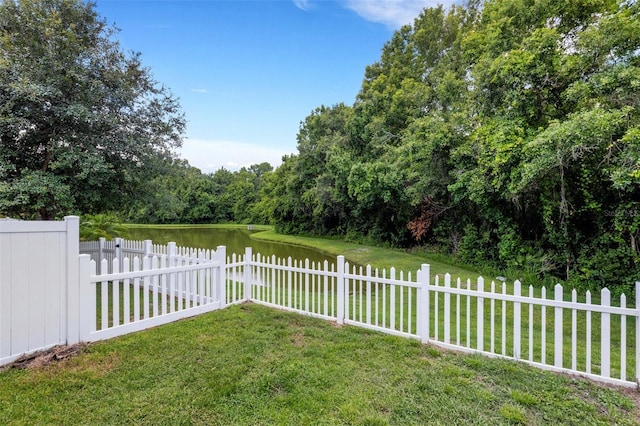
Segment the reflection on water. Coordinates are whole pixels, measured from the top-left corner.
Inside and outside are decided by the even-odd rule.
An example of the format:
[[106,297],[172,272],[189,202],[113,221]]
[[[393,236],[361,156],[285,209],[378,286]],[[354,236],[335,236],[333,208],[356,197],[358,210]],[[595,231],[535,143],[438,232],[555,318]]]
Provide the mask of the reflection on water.
[[129,238],[135,240],[151,239],[155,244],[166,244],[171,241],[175,242],[179,246],[198,248],[209,248],[214,249],[218,246],[222,245],[226,246],[228,256],[233,253],[244,254],[245,247],[252,247],[254,253],[259,253],[264,256],[270,256],[274,255],[279,258],[289,258],[301,260],[308,258],[312,262],[323,262],[327,260],[331,263],[335,263],[335,257],[320,252],[312,249],[286,244],[252,240],[250,237],[251,231],[243,229],[207,228],[141,228],[130,227]]

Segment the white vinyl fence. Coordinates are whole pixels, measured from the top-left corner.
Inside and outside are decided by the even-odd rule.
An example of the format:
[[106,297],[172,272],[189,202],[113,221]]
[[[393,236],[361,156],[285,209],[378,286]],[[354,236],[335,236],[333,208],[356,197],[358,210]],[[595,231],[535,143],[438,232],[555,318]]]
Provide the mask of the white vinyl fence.
[[79,217],[69,216],[63,221],[32,221],[0,220],[0,365],[12,362],[24,354],[67,343],[77,343],[80,337],[77,319],[79,314],[78,248],[79,234]]
[[[53,247],[39,249],[43,236],[39,236],[25,249],[25,241],[30,241],[27,230],[32,224],[12,225],[12,233],[5,235],[8,225],[0,223],[0,364],[15,359],[18,354],[61,343],[102,340],[246,301],[411,338],[446,348],[521,361],[541,368],[573,374],[634,388],[640,381],[640,283],[636,283],[634,302],[623,295],[613,304],[609,290],[604,289],[598,294],[567,292],[558,284],[548,294],[547,289],[522,288],[521,283],[487,282],[481,277],[474,282],[453,280],[449,274],[433,276],[425,263],[415,274],[350,265],[339,255],[335,263],[264,257],[247,248],[244,254],[227,256],[223,245],[214,251],[155,245],[150,242],[121,242],[119,247],[132,251],[106,257],[98,263],[88,254],[78,256],[77,218],[67,220],[76,226],[63,239],[50,237]],[[45,261],[56,250],[55,240],[59,251],[75,250],[76,256]],[[30,330],[57,329],[49,338],[48,332]],[[84,250],[101,250],[98,246]],[[103,244],[103,253],[110,248]]]
[[100,270],[111,272],[107,274],[98,274],[96,262],[87,254],[80,255],[81,305],[81,336],[83,341],[94,341],[106,339],[211,311],[225,306],[225,272],[224,263],[227,250],[222,246],[215,250],[200,250],[190,255],[168,255],[127,258],[121,263],[117,256],[110,261],[103,259]]
[[626,296],[622,295],[617,306],[612,305],[610,291],[604,288],[597,296],[587,292],[580,299],[575,289],[567,294],[561,285],[556,285],[550,295],[546,289],[523,288],[519,280],[510,285],[503,282],[486,283],[481,276],[476,282],[452,280],[449,274],[431,277],[429,265],[424,265],[415,275],[399,273],[392,268],[388,271],[349,265],[342,256],[338,256],[336,265],[254,255],[249,247],[243,256],[233,256],[227,260],[227,303],[237,303],[247,300],[282,309],[416,339],[450,349],[521,361],[540,368],[584,376],[601,381],[634,388],[640,381],[640,283],[635,284],[636,299],[629,308]]
[[[182,247],[178,247],[173,241],[166,245],[155,244],[150,240],[139,241],[135,240],[127,240],[120,238],[115,238],[111,241],[101,237],[98,241],[84,241],[80,242],[79,246],[81,254],[89,254],[92,260],[96,262],[98,274],[103,274],[112,273],[113,260],[118,259],[121,269],[125,258],[129,259],[130,264],[129,267],[133,267],[133,259],[137,257],[139,258],[165,255],[170,256],[180,255],[184,256],[197,254],[197,249]],[[105,264],[102,262],[105,258],[108,262]]]

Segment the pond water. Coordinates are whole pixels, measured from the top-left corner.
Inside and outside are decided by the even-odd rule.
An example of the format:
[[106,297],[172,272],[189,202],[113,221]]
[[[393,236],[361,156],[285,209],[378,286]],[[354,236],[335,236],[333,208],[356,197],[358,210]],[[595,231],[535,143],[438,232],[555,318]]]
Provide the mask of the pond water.
[[235,254],[244,254],[246,247],[252,247],[253,253],[259,253],[264,256],[270,256],[274,255],[278,258],[289,258],[301,260],[308,258],[312,262],[323,262],[327,260],[331,263],[335,263],[336,258],[313,249],[280,243],[253,240],[250,236],[252,231],[245,229],[221,228],[204,228],[200,227],[188,228],[167,228],[163,227],[153,228],[144,227],[140,228],[131,227],[129,238],[133,240],[143,240],[150,239],[156,244],[166,244],[171,241],[180,246],[215,249],[218,245],[226,245],[227,255]]

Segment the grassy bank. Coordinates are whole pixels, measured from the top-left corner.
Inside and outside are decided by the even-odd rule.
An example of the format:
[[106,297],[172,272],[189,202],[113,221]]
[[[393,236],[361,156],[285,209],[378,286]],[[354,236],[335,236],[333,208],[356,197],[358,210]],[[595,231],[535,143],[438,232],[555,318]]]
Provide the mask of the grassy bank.
[[442,276],[447,272],[453,276],[460,277],[464,280],[469,279],[475,280],[480,275],[481,271],[461,267],[430,258],[423,254],[410,253],[405,250],[371,246],[346,242],[338,239],[318,238],[279,234],[271,229],[265,231],[252,234],[252,239],[310,247],[334,255],[344,255],[347,260],[352,263],[362,265],[370,264],[373,268],[388,269],[394,267],[398,270],[415,272],[425,263],[431,264],[431,272]]
[[245,304],[138,333],[91,345],[79,356],[57,363],[24,370],[11,369],[0,373],[0,424],[192,424],[237,425],[278,424],[286,425],[309,424],[399,425],[410,424],[527,424],[531,425],[554,424],[639,424],[635,393],[603,387],[589,382],[537,370],[518,363],[439,351],[414,341],[352,327],[337,327],[329,322],[249,304]]
[[126,226],[138,228],[158,228],[171,229],[194,228],[200,228],[205,229],[209,228],[220,229],[247,229],[250,225],[253,230],[260,231],[266,231],[273,230],[273,227],[268,225],[257,225],[235,224],[127,224]]

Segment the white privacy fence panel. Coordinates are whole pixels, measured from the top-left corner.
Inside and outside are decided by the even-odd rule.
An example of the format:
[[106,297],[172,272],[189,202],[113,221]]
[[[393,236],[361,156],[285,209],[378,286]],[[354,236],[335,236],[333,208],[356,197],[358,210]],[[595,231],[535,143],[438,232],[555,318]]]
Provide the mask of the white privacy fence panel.
[[79,330],[73,322],[68,323],[68,318],[78,318],[78,261],[79,221],[77,217],[70,216],[59,222],[47,221],[0,221],[0,365],[8,363],[27,353],[45,349],[52,346],[67,342],[76,343],[79,338]]
[[81,276],[85,283],[82,295],[82,307],[83,341],[94,341],[110,338],[221,308],[225,306],[225,274],[224,261],[226,253],[225,247],[219,247],[217,251],[201,250],[190,256],[175,255],[171,256],[136,257],[132,260],[125,258],[121,267],[119,259],[113,259],[110,269],[105,258],[102,262],[102,270],[111,270],[110,274],[97,274],[97,264],[87,255],[81,255]]

